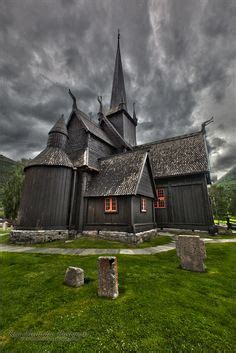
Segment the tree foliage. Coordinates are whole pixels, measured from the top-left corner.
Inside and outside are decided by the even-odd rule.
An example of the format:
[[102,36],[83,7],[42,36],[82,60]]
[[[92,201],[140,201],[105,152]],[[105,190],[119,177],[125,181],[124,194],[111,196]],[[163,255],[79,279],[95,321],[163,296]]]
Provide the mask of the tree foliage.
[[235,216],[236,214],[236,189],[234,189],[233,191],[232,189],[230,204],[230,208],[229,210],[231,214]]
[[5,215],[8,219],[15,220],[17,217],[18,212],[19,208],[21,195],[23,184],[24,176],[24,172],[23,172],[25,164],[25,161],[22,160],[21,162],[18,162],[17,167],[8,181],[5,185],[3,189],[3,206]]
[[234,215],[236,214],[236,190],[222,185],[216,184],[215,184],[210,187],[209,193],[211,201],[214,216],[218,218],[218,220],[224,218],[227,214]]

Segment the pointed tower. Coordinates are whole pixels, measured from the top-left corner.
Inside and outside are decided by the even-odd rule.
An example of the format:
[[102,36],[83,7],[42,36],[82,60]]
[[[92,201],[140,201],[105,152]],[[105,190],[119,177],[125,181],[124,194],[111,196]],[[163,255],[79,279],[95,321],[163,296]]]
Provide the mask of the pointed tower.
[[115,68],[113,77],[113,81],[111,98],[110,109],[114,109],[118,107],[122,104],[124,108],[127,108],[126,95],[124,79],[122,63],[120,49],[120,34],[118,29],[118,35],[117,50],[115,64]]
[[109,112],[107,113],[107,117],[119,133],[128,144],[132,146],[136,146],[136,132],[137,120],[132,118],[128,112],[127,107],[126,93],[125,86],[123,70],[121,57],[120,44],[120,34],[118,30],[117,53],[116,51],[115,67],[114,71],[112,88],[110,108]]
[[64,117],[62,115],[59,119],[48,133],[49,135],[47,145],[47,147],[56,147],[60,148],[64,150],[68,137],[68,132],[65,123]]
[[41,242],[48,238],[47,230],[59,230],[52,234],[50,240],[60,239],[67,236],[67,232],[69,225],[70,198],[73,170],[73,165],[65,151],[65,146],[67,142],[68,136],[66,125],[62,116],[55,124],[49,132],[47,147],[25,167],[25,178],[20,207],[18,229],[41,230],[41,240],[38,233],[30,233],[28,240],[35,242]]

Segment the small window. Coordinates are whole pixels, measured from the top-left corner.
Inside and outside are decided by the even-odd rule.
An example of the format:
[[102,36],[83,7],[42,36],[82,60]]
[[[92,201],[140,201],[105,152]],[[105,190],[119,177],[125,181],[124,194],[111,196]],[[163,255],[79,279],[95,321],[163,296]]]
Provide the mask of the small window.
[[104,206],[106,214],[107,213],[111,213],[118,212],[117,205],[117,198],[115,197],[107,197],[109,198],[105,198],[105,202]]
[[147,212],[147,202],[146,198],[141,198],[141,212]]
[[154,201],[154,208],[158,208],[158,201]]
[[157,199],[154,203],[154,208],[166,208],[166,201],[165,190],[162,188],[158,188],[157,191]]
[[165,197],[164,193],[164,189],[162,187],[161,189],[157,189],[157,194],[158,198]]

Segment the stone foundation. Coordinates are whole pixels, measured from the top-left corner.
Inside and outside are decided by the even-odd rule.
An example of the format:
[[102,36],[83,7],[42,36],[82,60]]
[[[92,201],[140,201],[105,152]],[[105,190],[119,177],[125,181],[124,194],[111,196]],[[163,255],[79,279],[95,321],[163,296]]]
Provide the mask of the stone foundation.
[[13,230],[10,234],[10,242],[17,244],[34,244],[47,242],[51,242],[57,240],[75,239],[80,237],[83,235],[94,238],[106,240],[117,241],[125,243],[134,244],[138,244],[144,241],[149,240],[154,237],[157,233],[157,229],[150,230],[138,233],[133,233],[113,231],[99,231],[95,230],[89,231],[83,231],[83,233],[76,233],[76,231],[62,230]]
[[150,239],[157,234],[157,229],[153,229],[151,230],[150,230],[138,233],[119,232],[117,231],[98,231],[94,230],[88,231],[83,231],[83,235],[91,236],[91,237],[99,239],[109,240],[132,244],[138,244]]
[[35,244],[40,243],[49,242],[57,240],[68,239],[69,235],[69,234],[68,230],[12,230],[10,234],[10,240],[12,243],[19,244],[24,244],[26,243],[31,244]]

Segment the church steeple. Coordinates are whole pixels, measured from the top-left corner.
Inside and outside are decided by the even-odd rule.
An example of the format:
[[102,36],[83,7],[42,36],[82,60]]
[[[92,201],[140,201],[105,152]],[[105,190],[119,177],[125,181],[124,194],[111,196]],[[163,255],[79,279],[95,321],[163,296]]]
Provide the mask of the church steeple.
[[136,146],[136,133],[137,119],[134,110],[134,115],[133,119],[127,110],[127,104],[125,87],[123,71],[121,58],[120,47],[120,34],[118,30],[118,38],[117,49],[113,82],[110,109],[107,113],[106,117],[126,143],[130,146]]
[[126,108],[127,104],[126,97],[125,85],[124,80],[123,70],[121,58],[120,47],[120,33],[118,29],[118,35],[117,50],[116,57],[114,74],[113,79],[112,91],[111,98],[110,109],[118,107],[120,105],[122,105],[122,108]]

